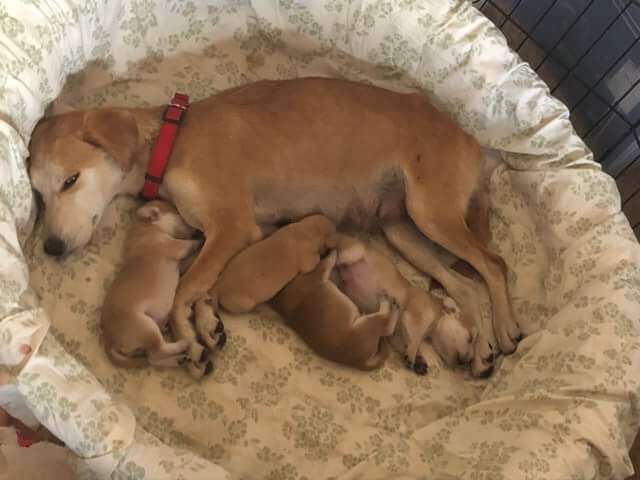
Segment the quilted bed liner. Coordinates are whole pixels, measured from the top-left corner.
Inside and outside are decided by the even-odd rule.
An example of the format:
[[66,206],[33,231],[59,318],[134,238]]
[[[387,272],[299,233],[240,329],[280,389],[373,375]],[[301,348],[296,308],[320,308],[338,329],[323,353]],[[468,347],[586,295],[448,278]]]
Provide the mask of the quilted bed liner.
[[[633,472],[627,453],[639,424],[638,396],[640,363],[640,248],[622,212],[615,182],[601,170],[571,126],[566,108],[549,94],[547,86],[508,47],[502,34],[466,1],[325,0],[321,1],[43,0],[28,2],[0,1],[0,109],[0,308],[0,372],[19,390],[36,416],[76,453],[79,478],[191,479],[238,478],[298,479],[403,478],[547,479],[624,478]],[[122,241],[137,201],[120,197],[109,207],[89,247],[60,263],[43,256],[41,228],[33,225],[34,209],[25,162],[30,131],[53,99],[49,113],[102,106],[138,106],[164,104],[177,89],[197,100],[229,87],[264,78],[290,78],[314,75],[347,78],[401,91],[422,91],[471,133],[501,162],[489,180],[493,247],[508,263],[511,299],[518,320],[527,335],[515,354],[502,359],[490,380],[472,379],[466,369],[448,369],[427,346],[430,374],[417,378],[394,356],[377,372],[360,373],[319,359],[270,309],[261,306],[254,314],[225,318],[230,338],[210,377],[195,383],[183,370],[118,369],[108,361],[100,344],[97,325],[102,299],[121,262]],[[430,282],[389,251],[406,277],[425,288]],[[35,352],[25,355],[25,343]]]

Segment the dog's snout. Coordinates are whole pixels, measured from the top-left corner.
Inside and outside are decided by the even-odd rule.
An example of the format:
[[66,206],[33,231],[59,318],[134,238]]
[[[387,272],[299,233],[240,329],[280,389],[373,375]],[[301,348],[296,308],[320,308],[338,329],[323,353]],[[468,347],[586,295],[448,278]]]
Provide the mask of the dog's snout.
[[47,238],[44,244],[44,250],[46,254],[53,256],[60,256],[64,254],[66,250],[66,246],[63,240],[55,236],[51,236]]

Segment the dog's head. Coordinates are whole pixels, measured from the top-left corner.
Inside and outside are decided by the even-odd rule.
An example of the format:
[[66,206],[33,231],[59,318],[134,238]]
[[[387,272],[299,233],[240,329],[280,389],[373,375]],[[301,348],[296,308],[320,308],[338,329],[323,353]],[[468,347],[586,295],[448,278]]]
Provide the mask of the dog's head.
[[132,169],[134,154],[138,146],[138,131],[136,121],[132,114],[124,110],[103,109],[84,112],[73,112],[45,119],[34,130],[30,145],[30,175],[33,187],[44,208],[44,222],[47,236],[44,245],[45,253],[55,256],[63,256],[87,244],[106,207],[119,192],[126,173]]

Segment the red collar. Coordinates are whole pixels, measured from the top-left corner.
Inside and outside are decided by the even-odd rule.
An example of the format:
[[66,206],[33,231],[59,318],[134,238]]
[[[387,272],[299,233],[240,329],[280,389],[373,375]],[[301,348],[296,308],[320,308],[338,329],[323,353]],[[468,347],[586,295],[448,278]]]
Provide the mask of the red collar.
[[183,122],[186,111],[189,106],[189,96],[176,92],[171,102],[166,108],[162,117],[163,123],[154,146],[148,166],[144,184],[140,196],[146,200],[153,200],[157,195],[160,187],[163,181],[163,177],[168,163],[179,127]]

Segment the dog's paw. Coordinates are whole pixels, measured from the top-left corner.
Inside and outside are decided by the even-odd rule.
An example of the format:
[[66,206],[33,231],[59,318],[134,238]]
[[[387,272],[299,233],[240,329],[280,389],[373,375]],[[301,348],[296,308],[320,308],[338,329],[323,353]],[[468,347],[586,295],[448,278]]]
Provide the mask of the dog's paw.
[[195,305],[195,327],[199,339],[211,351],[222,348],[225,344],[227,340],[227,336],[225,331],[223,322],[214,311],[211,303],[207,297],[197,301]]
[[187,363],[187,369],[192,378],[199,380],[208,375],[213,371],[213,362],[210,360],[203,364],[197,365],[191,362]]
[[471,364],[471,370],[474,377],[481,378],[487,378],[493,373],[496,356],[493,345],[482,335],[478,335],[475,341],[473,358]]
[[421,376],[426,375],[428,372],[428,365],[426,361],[421,355],[417,355],[415,360],[413,364],[413,371],[417,374]]
[[407,368],[412,371],[421,376],[426,375],[428,371],[428,364],[424,358],[421,354],[417,354],[414,360],[413,360],[407,355],[404,356],[404,362]]
[[[212,368],[212,363],[209,358],[209,353],[199,342],[193,342],[190,346],[187,358],[184,363],[190,375],[195,379],[200,379],[210,372]],[[207,366],[211,363],[211,367]],[[206,372],[208,368],[209,372]]]
[[498,345],[497,346],[503,354],[508,355],[515,351],[519,342],[523,337],[521,329],[515,318],[513,316],[510,308],[494,309],[493,325]]
[[496,335],[500,351],[506,355],[512,354],[517,349],[517,345],[520,340],[522,336],[518,327],[517,326],[513,328],[506,328],[496,329]]

